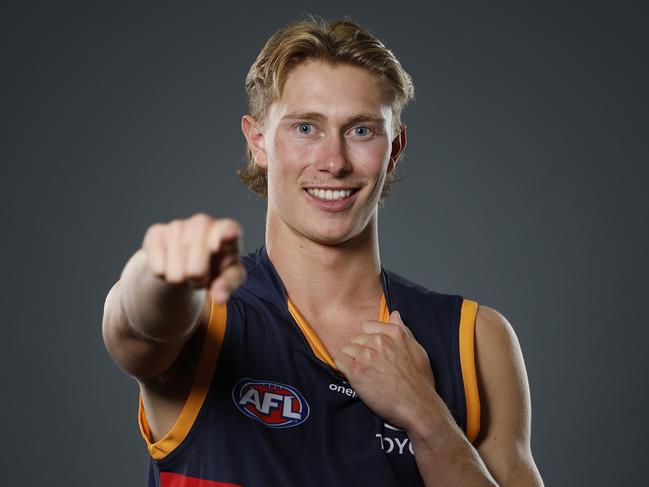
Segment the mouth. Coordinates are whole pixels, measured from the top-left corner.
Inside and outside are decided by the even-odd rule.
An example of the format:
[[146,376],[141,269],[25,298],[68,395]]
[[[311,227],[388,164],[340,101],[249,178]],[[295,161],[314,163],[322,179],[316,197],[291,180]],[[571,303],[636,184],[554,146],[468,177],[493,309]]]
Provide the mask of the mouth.
[[353,194],[357,192],[360,188],[340,188],[336,189],[324,188],[305,188],[306,192],[313,197],[325,201],[334,201],[343,200],[350,197]]
[[313,205],[320,210],[331,213],[343,212],[351,208],[354,204],[359,194],[360,188],[314,188],[304,188],[304,193],[307,200]]

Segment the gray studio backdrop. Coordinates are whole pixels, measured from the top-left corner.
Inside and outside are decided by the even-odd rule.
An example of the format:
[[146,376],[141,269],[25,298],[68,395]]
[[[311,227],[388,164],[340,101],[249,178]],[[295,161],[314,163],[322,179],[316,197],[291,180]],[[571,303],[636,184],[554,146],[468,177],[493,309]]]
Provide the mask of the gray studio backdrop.
[[640,485],[645,471],[647,328],[648,169],[647,15],[640,7],[536,3],[532,4],[479,2],[451,7],[434,2],[426,7],[369,3],[246,2],[238,7],[214,3],[53,3],[2,7],[2,229],[2,336],[2,485],[144,486],[147,454],[137,430],[137,384],[114,366],[104,348],[100,333],[103,299],[151,224],[204,211],[242,221],[247,252],[263,243],[264,204],[245,189],[235,175],[245,149],[238,124],[246,108],[242,80],[264,41],[276,28],[308,12],[334,18],[348,14],[384,39],[414,78],[417,99],[403,114],[409,129],[409,146],[399,169],[402,179],[380,216],[382,265],[441,292],[459,293],[502,311],[516,329],[526,360],[533,401],[532,450],[547,486]]

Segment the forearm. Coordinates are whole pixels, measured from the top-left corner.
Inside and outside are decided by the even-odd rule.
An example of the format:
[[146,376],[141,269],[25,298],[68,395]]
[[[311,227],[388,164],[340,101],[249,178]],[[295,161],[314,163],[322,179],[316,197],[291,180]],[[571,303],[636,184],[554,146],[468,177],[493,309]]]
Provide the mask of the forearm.
[[153,340],[163,342],[181,341],[194,331],[203,305],[206,293],[204,289],[196,289],[186,283],[176,284],[169,283],[153,274],[149,268],[144,250],[140,248],[129,260],[123,270],[120,280],[121,294],[121,305],[128,321],[128,325],[137,333]]
[[413,447],[419,472],[426,486],[448,485],[457,486],[494,486],[498,485],[492,477],[478,453],[457,426],[450,413],[445,407],[438,407],[438,413],[421,419],[408,431]]

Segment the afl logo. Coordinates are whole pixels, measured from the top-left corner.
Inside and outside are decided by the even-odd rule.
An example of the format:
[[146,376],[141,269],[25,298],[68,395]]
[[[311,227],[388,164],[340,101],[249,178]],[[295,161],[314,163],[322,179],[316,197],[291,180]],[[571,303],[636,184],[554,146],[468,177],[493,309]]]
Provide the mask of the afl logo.
[[270,428],[284,428],[296,426],[304,422],[307,418],[310,412],[308,404],[300,392],[292,386],[268,381],[260,381],[246,378],[239,381],[234,387],[232,393],[233,401],[241,412],[245,415],[260,422]]

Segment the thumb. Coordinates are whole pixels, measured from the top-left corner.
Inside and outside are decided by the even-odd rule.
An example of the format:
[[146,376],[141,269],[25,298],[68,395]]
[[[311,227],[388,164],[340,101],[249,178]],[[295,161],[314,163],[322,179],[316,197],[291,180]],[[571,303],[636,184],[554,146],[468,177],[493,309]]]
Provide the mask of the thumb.
[[399,324],[404,324],[401,318],[399,311],[395,310],[390,313],[389,321],[390,323]]

